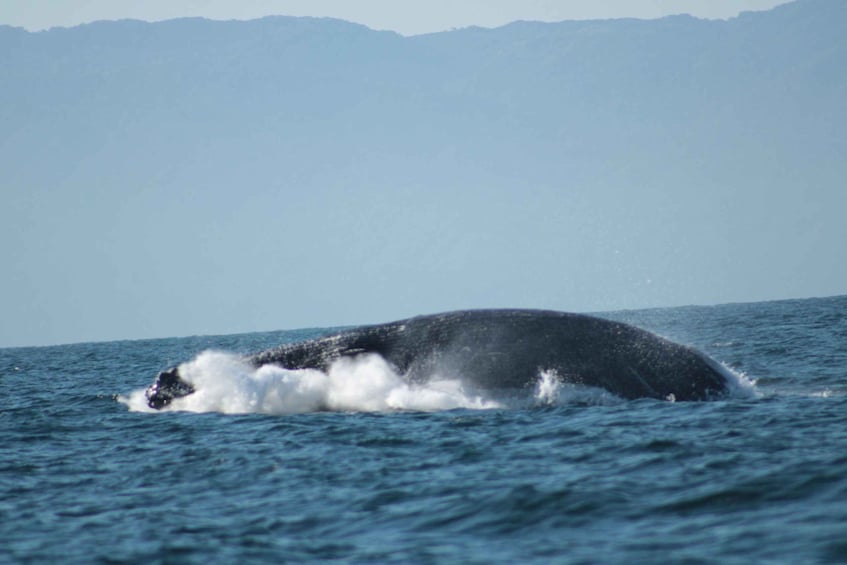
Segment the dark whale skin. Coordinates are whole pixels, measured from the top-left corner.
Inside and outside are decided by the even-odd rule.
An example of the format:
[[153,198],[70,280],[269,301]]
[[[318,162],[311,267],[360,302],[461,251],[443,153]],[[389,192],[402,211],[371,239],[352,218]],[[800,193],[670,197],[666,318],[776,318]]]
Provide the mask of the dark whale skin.
[[[562,382],[602,388],[625,399],[650,398],[684,401],[712,400],[727,395],[729,384],[729,373],[716,362],[694,348],[678,344],[631,325],[586,315],[538,310],[501,309],[497,310],[469,310],[422,316],[388,323],[358,327],[304,342],[284,345],[246,357],[246,361],[257,367],[272,364],[288,369],[327,369],[336,359],[368,353],[380,355],[410,383],[424,382],[434,375],[461,379],[467,385],[484,389],[518,389],[534,386],[541,371],[553,371]],[[148,404],[153,408],[161,408],[178,398],[194,392],[193,386],[179,377],[178,368],[162,372],[147,392]]]

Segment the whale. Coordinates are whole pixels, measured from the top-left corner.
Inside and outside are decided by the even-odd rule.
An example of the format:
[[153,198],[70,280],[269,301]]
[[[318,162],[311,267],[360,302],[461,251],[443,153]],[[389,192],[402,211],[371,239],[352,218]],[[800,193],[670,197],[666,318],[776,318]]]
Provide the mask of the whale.
[[[548,372],[561,382],[600,388],[624,399],[650,398],[679,401],[705,401],[725,397],[730,390],[731,374],[725,367],[695,348],[674,342],[632,325],[588,315],[544,310],[496,309],[492,310],[466,310],[419,316],[387,323],[351,328],[310,340],[287,344],[246,356],[244,360],[255,368],[270,364],[289,370],[312,369],[327,371],[334,362],[342,358],[370,354],[381,355],[409,384],[424,383],[435,376],[461,379],[462,384],[482,390],[513,390],[534,387],[542,372]],[[161,372],[145,393],[149,407],[159,409],[195,392],[194,385],[183,378],[178,366]]]

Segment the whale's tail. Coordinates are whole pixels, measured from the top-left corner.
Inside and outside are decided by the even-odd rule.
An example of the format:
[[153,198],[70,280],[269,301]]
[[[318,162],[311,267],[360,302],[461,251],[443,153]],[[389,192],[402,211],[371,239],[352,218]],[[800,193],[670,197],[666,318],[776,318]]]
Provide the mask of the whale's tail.
[[168,405],[175,399],[186,396],[195,392],[194,386],[181,379],[177,367],[171,369],[160,373],[153,384],[147,389],[145,393],[150,407],[158,410]]

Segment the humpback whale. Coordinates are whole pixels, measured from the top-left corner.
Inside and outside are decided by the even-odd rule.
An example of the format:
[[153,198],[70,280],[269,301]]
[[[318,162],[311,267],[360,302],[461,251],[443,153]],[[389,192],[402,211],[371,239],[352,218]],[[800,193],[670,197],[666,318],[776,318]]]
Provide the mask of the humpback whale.
[[[625,399],[648,398],[696,401],[719,398],[728,392],[730,374],[721,365],[696,349],[670,341],[645,330],[623,323],[581,314],[536,310],[503,309],[499,310],[468,310],[421,316],[388,323],[358,327],[307,341],[284,345],[245,357],[256,368],[270,363],[286,369],[327,369],[337,359],[365,354],[379,354],[410,383],[422,383],[435,375],[458,378],[468,385],[482,389],[520,389],[534,386],[541,371],[552,371],[561,382],[602,388]],[[161,373],[145,393],[150,408],[161,409],[176,399],[194,393],[194,386],[183,379],[177,366]]]

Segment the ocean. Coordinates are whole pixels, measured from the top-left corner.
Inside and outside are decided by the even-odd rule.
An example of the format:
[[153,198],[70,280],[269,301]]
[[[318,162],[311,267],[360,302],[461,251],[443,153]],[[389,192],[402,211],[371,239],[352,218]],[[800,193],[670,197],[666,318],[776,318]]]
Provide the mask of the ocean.
[[[321,335],[328,329],[0,349],[0,561],[7,563],[197,563],[222,562],[437,563],[751,563],[847,563],[847,296],[798,300],[601,313],[703,350],[737,374],[738,386],[730,397],[712,402],[625,401],[596,390],[556,385],[540,375],[538,386],[519,398],[487,398],[449,380],[416,387],[405,385],[376,357],[338,367],[325,374],[314,371],[245,370],[236,355]],[[159,371],[182,362],[202,376],[208,393],[177,410],[151,411],[140,397]]]

